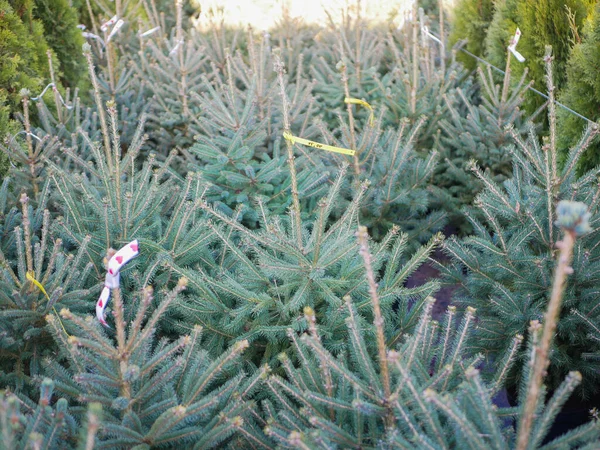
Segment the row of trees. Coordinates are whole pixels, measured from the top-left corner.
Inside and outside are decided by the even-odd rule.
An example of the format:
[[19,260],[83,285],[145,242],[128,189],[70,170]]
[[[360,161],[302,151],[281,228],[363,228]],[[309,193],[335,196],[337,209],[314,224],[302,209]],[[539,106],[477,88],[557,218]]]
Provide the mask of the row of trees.
[[[597,448],[600,422],[594,421],[549,443],[554,418],[572,392],[577,400],[597,394],[600,377],[600,337],[597,287],[600,283],[600,199],[597,168],[581,175],[575,170],[600,131],[592,126],[560,165],[551,50],[543,54],[549,95],[548,133],[539,133],[541,116],[524,114],[527,81],[506,75],[502,81],[480,67],[475,77],[423,31],[436,22],[416,13],[401,30],[372,25],[348,12],[342,26],[308,26],[285,17],[268,33],[226,29],[215,15],[213,27],[203,34],[186,23],[182,1],[163,16],[153,0],[133,6],[115,1],[87,24],[95,32],[116,14],[125,25],[109,40],[117,25],[107,28],[103,42],[89,37],[83,49],[92,88],[86,94],[67,91],[60,82],[43,96],[22,89],[12,115],[22,126],[0,148],[14,162],[0,190],[0,384],[12,391],[0,396],[0,432],[5,442],[51,447],[144,448],[276,448],[520,448]],[[104,285],[107,259],[133,239],[139,240],[140,254],[122,270],[119,287],[112,287],[105,328],[92,315]],[[440,248],[451,257],[440,278],[409,288],[408,278]],[[433,310],[440,281],[460,285],[446,314]],[[290,135],[356,151],[350,157],[292,143]],[[513,408],[496,407],[492,398],[505,387],[520,388]],[[445,239],[438,231],[461,220],[457,236]]]
[[[518,78],[526,69],[535,87],[543,92],[545,88],[543,58],[545,45],[551,45],[555,56],[556,72],[555,80],[559,101],[593,121],[600,119],[600,6],[596,0],[459,0],[455,5],[450,39],[453,44],[466,39],[465,49],[504,69],[506,62],[506,49],[518,26],[523,36],[519,43],[519,50],[526,58],[525,64],[511,64],[511,70]],[[560,111],[561,122],[559,146],[564,157],[579,138],[587,122],[567,111]],[[595,144],[592,149],[581,161],[582,169],[589,169],[600,162],[600,144]],[[544,103],[545,99],[539,95],[531,94],[525,103],[528,112],[532,113]],[[463,53],[457,58],[472,70],[476,67],[477,61]]]
[[0,138],[4,137],[8,131],[15,129],[8,112],[20,102],[19,92],[23,89],[28,89],[34,97],[39,94],[48,83],[53,82],[72,88],[77,87],[85,74],[85,63],[80,51],[84,38],[77,26],[79,22],[77,10],[71,6],[67,0],[1,0],[0,5],[0,82]]

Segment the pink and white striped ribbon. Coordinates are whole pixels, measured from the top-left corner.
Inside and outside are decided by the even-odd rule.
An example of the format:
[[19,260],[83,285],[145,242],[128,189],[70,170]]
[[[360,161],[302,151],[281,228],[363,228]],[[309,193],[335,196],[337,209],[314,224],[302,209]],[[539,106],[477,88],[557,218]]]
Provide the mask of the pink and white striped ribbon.
[[106,32],[110,26],[111,26],[117,22],[118,18],[117,14],[110,19],[108,21],[101,25],[101,31]]
[[108,262],[108,270],[105,278],[105,282],[99,298],[96,304],[96,314],[100,323],[107,327],[109,327],[105,319],[104,312],[110,298],[111,290],[119,287],[120,279],[120,271],[122,267],[139,254],[139,241],[136,239],[120,249],[112,256]]
[[508,47],[508,50],[511,51],[518,61],[522,63],[525,61],[525,57],[516,50],[516,47],[518,43],[521,36],[521,32],[519,28],[517,28],[515,34],[515,35],[510,44]]

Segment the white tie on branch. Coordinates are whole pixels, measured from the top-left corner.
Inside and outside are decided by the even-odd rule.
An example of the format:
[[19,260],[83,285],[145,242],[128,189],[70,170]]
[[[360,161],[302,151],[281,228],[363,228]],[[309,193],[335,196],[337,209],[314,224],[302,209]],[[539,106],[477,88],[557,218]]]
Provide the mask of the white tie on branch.
[[181,39],[182,40],[178,40],[176,44],[170,52],[169,55],[170,56],[177,54],[178,51],[180,46],[183,44],[183,40]]
[[134,240],[123,247],[112,256],[108,262],[108,268],[103,289],[96,304],[96,314],[98,319],[104,326],[109,327],[105,319],[104,312],[110,297],[110,290],[118,288],[120,281],[120,271],[122,267],[139,254],[139,244],[138,240]]
[[117,22],[119,16],[115,15],[101,26],[101,31],[106,32],[110,26],[111,26]]
[[44,89],[41,94],[36,97],[32,97],[31,100],[36,101],[40,100],[49,88],[52,87],[54,91],[56,91],[61,102],[65,108],[69,109],[69,110],[73,108],[73,106],[69,106],[65,101],[60,93],[56,88],[56,87],[55,83],[51,82]]
[[82,36],[87,39],[95,39],[99,41],[103,47],[105,47],[105,43],[103,39],[99,36],[89,32],[82,32]]
[[436,42],[440,44],[442,44],[442,41],[430,32],[427,26],[423,26],[422,29],[423,34],[430,38]]
[[111,31],[111,32],[108,37],[106,42],[108,43],[116,34],[124,24],[125,22],[121,19],[119,19]]
[[[10,148],[10,146],[15,140],[18,135],[23,134],[34,138],[41,142],[43,140],[37,136],[33,133],[23,130],[21,131],[20,131],[14,135],[12,137],[8,143],[8,147]],[[17,168],[17,167],[12,160],[10,153],[5,153],[8,157],[10,163],[13,168]]]
[[140,37],[145,38],[143,37],[147,37],[153,34],[159,30],[160,30],[160,27],[158,26],[156,27],[151,29],[145,32],[141,33],[140,32]]
[[511,43],[508,47],[508,50],[511,51],[518,61],[522,63],[526,60],[525,59],[522,54],[519,53],[516,49],[516,47],[519,41],[521,34],[521,32],[519,28],[517,28],[515,34],[514,38],[512,39]]

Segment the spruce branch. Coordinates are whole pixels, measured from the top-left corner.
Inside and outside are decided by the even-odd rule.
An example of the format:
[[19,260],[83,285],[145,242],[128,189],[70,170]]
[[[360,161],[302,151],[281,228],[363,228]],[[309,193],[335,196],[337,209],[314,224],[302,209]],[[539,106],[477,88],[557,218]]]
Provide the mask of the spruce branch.
[[529,382],[526,401],[520,422],[517,441],[517,450],[526,450],[531,436],[531,431],[544,377],[550,362],[549,357],[550,349],[560,314],[562,299],[568,275],[574,272],[570,266],[576,238],[590,231],[589,219],[590,215],[585,204],[579,202],[561,201],[557,207],[557,219],[556,223],[564,232],[563,240],[556,243],[559,250],[558,262],[549,303],[545,316],[541,340],[535,347],[535,360]]
[[95,445],[95,440],[96,436],[101,424],[102,414],[102,408],[101,404],[97,403],[90,403],[88,410],[87,417],[87,431],[85,441],[85,450],[93,450]]
[[415,356],[418,354],[417,350],[419,346],[423,346],[426,341],[426,333],[431,319],[430,315],[436,300],[432,297],[425,298],[425,304],[423,308],[423,312],[421,314],[421,318],[415,332],[415,337],[412,341],[408,351],[407,364],[409,367],[413,364]]
[[550,129],[550,149],[551,172],[553,188],[555,188],[554,184],[558,183],[557,162],[557,153],[558,151],[556,143],[556,118],[555,87],[553,77],[553,69],[552,62],[554,59],[551,46],[546,46],[544,58],[548,93],[548,113]]
[[[458,426],[466,438],[464,443],[472,450],[478,450],[486,447],[483,440],[479,437],[470,420],[466,417],[464,412],[458,406],[453,399],[449,398],[440,397],[436,392],[431,389],[424,390],[423,396],[426,401],[434,404],[447,415],[456,426]],[[442,442],[442,448],[447,448]]]
[[517,356],[517,352],[521,345],[524,338],[521,334],[517,334],[513,339],[507,351],[498,367],[493,379],[493,383],[490,389],[490,393],[496,393],[501,389],[510,369],[515,361]]
[[20,202],[22,206],[22,210],[23,218],[22,222],[24,230],[25,250],[26,254],[27,272],[32,273],[34,269],[32,252],[31,231],[31,224],[29,216],[29,210],[28,205],[29,199],[25,193],[22,193],[20,197]]
[[91,46],[87,43],[85,43],[82,49],[87,62],[90,79],[92,83],[96,105],[99,116],[102,133],[104,141],[104,149],[106,160],[109,166],[109,172],[112,172],[112,160],[110,152],[111,147],[110,142],[110,136],[103,104],[100,92],[100,87],[95,72],[95,67],[92,60]]
[[181,76],[180,85],[180,96],[183,107],[183,115],[186,116],[189,114],[188,98],[187,93],[187,72],[185,69],[184,41],[182,24],[183,0],[176,0],[176,36],[177,44],[181,47],[178,52],[179,70]]
[[[330,369],[328,368],[326,359],[321,358],[320,369],[321,367],[322,375],[325,381],[324,387],[326,388],[327,394],[331,399],[333,397],[333,393],[334,385],[332,379]],[[316,326],[316,320],[315,313],[313,309],[309,307],[305,307],[304,310],[305,319],[307,320],[309,328],[310,333],[313,338],[320,343],[320,338],[319,333]],[[334,420],[334,412],[333,408],[330,408],[329,413],[331,420]]]
[[[506,59],[505,74],[504,74],[502,91],[501,100],[501,104],[505,104],[507,100],[510,83],[510,78],[511,70],[510,65],[512,52],[507,50],[506,55],[507,55]],[[499,115],[498,121],[499,127],[502,123],[502,115]],[[477,68],[480,70],[482,68]]]
[[454,317],[456,314],[456,306],[450,305],[447,309],[444,317],[443,330],[443,335],[439,345],[437,355],[436,353],[437,370],[440,371],[445,363],[450,349],[450,340],[451,334],[454,328]]
[[532,434],[529,445],[530,448],[536,448],[541,445],[548,430],[556,418],[565,402],[566,402],[577,386],[581,384],[582,378],[582,374],[576,371],[571,371],[555,392],[543,411],[532,430]]
[[444,0],[438,0],[439,21],[440,45],[440,56],[441,72],[441,76],[444,77],[446,73],[446,46],[445,31],[444,8]]
[[53,64],[52,59],[52,54],[51,50],[47,50],[47,56],[51,81],[54,100],[57,114],[58,120],[61,124],[63,122],[63,118],[62,103],[60,97],[60,93],[58,92]]
[[[297,174],[293,149],[293,143],[286,139],[286,145],[288,156],[288,163],[291,179],[291,190],[293,203],[292,208],[292,220],[297,242],[298,249],[302,250],[303,246],[302,241],[302,227],[298,187]],[[291,128],[289,112],[289,101],[285,89],[284,73],[285,68],[280,56],[276,53],[275,58],[274,69],[277,74],[280,91],[283,107],[283,122],[284,132],[291,133]]]
[[[30,91],[26,90],[21,91],[22,97],[23,108],[24,118],[24,124],[26,135],[26,139],[29,157],[33,160],[33,146],[31,134],[31,123],[29,113],[29,92]],[[34,174],[32,171],[32,177]],[[33,167],[30,168],[33,170]]]
[[[386,401],[389,401],[391,393],[389,371],[387,357],[387,351],[384,330],[384,320],[381,311],[379,297],[377,291],[377,284],[373,270],[372,263],[372,257],[369,251],[368,240],[368,233],[365,226],[359,226],[357,234],[358,242],[360,246],[359,252],[363,259],[369,288],[368,288],[371,300],[371,304],[373,309],[374,323],[376,330],[377,341],[380,369],[380,374]],[[387,426],[391,426],[393,416],[388,412]]]
[[36,199],[39,192],[39,188],[37,184],[36,177],[36,170],[35,165],[36,162],[33,148],[31,127],[31,123],[29,113],[29,92],[25,91],[22,98],[24,118],[24,124],[26,135],[26,139],[28,154],[28,163],[30,171],[32,184],[34,195]]
[[[356,151],[356,144],[355,129],[354,118],[351,104],[347,102],[347,108],[349,124],[350,138],[350,148]],[[347,98],[351,97],[349,87],[347,69],[346,65],[342,60],[338,64],[339,69],[341,74],[341,78],[344,89],[345,97]],[[357,177],[360,175],[360,164],[358,152],[353,155],[354,165],[354,170]],[[358,66],[359,60],[356,60],[357,68]],[[359,78],[359,75],[357,71],[357,78]],[[357,44],[357,52],[359,48]],[[358,33],[358,26],[357,31]]]
[[417,20],[417,14],[418,4],[414,3],[410,19],[410,23],[412,30],[411,47],[412,45],[412,59],[411,63],[412,73],[412,79],[410,83],[410,110],[413,116],[416,114],[417,95],[417,89],[419,82],[419,69],[420,59],[418,49],[419,49],[418,38],[418,32],[419,24]]

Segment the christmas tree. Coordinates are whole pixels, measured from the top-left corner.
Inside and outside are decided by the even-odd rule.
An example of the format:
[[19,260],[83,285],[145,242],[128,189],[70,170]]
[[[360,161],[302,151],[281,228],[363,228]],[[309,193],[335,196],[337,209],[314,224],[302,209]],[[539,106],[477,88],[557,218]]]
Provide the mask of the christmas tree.
[[[577,163],[598,133],[598,126],[591,126],[571,152],[563,168],[558,165],[556,110],[552,72],[552,57],[548,49],[546,56],[549,108],[550,135],[541,143],[532,130],[528,139],[523,139],[513,128],[509,129],[515,144],[510,149],[513,160],[513,177],[500,184],[493,180],[476,161],[472,161],[470,168],[485,187],[473,202],[481,219],[466,211],[475,234],[462,239],[452,238],[445,245],[445,250],[455,263],[446,268],[449,279],[461,284],[457,302],[476,306],[481,314],[478,343],[473,350],[492,355],[503,351],[507,341],[516,333],[525,333],[531,320],[540,320],[547,303],[560,229],[555,224],[557,202],[563,198],[582,201],[590,205],[590,214],[595,215],[597,202],[597,176],[594,170],[580,176],[576,174]],[[584,375],[580,395],[587,396],[596,391],[596,360],[585,355],[596,345],[587,339],[586,320],[595,320],[595,263],[596,233],[590,233],[577,242],[572,265],[575,274],[565,293],[565,307],[558,324],[556,342],[551,358],[549,385],[555,388],[569,370],[576,369]]]
[[[415,6],[400,30],[391,22],[376,27],[363,16],[359,4],[323,25],[307,25],[285,13],[269,32],[230,28],[216,9],[208,12],[209,28],[194,27],[193,8],[183,2],[107,2],[100,0],[79,5],[85,26],[83,52],[90,83],[76,81],[77,57],[69,67],[46,61],[49,87],[21,85],[0,117],[12,132],[0,147],[9,159],[9,174],[0,187],[0,429],[6,448],[464,448],[596,448],[600,433],[597,419],[558,437],[552,429],[568,398],[591,394],[597,384],[599,343],[596,308],[597,170],[578,175],[578,161],[599,130],[591,126],[560,167],[553,82],[549,72],[549,136],[539,141],[534,117],[521,112],[527,80],[512,81],[509,63],[503,80],[483,70],[472,78],[447,48],[443,4],[438,4],[436,24]],[[443,275],[461,288],[453,306],[444,303],[441,279],[430,274],[440,248],[453,257]],[[440,232],[446,224],[457,225],[461,206],[474,234],[445,238]],[[516,387],[514,406],[501,405],[498,397]]]

